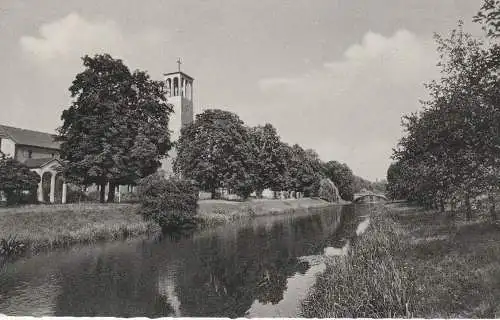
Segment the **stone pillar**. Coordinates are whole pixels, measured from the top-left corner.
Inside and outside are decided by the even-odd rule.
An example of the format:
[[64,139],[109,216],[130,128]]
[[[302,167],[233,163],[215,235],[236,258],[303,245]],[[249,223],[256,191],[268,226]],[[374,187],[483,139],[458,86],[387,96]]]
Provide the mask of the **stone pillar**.
[[50,202],[53,203],[55,202],[55,191],[56,177],[56,173],[52,173],[51,179],[50,192]]
[[104,198],[105,196],[105,201],[109,200],[108,199],[109,187],[110,187],[109,182],[108,182],[105,187],[105,194]]
[[65,181],[62,186],[62,204],[65,204],[66,203],[67,193],[67,185]]
[[39,202],[44,202],[43,191],[43,172],[41,172],[40,181],[38,185],[37,191],[38,199]]
[[190,94],[189,98],[191,102],[193,99],[193,83],[191,80],[189,83],[190,90],[189,94]]

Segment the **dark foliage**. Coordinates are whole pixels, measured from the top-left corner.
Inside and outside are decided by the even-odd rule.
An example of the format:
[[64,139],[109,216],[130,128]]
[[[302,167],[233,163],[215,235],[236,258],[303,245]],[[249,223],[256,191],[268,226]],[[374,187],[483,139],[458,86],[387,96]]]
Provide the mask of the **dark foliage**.
[[[64,173],[68,181],[79,184],[97,184],[103,186],[110,182],[108,202],[114,201],[114,186],[121,184],[133,184],[136,180],[155,172],[160,165],[160,160],[171,148],[170,135],[168,124],[169,117],[173,110],[171,105],[167,104],[163,82],[151,80],[146,72],[140,71],[131,72],[120,60],[105,54],[92,57],[87,56],[83,58],[84,71],[78,74],[69,89],[74,100],[71,105],[62,115],[63,124],[59,129],[59,139],[61,143],[61,158],[67,160]],[[104,193],[100,193],[100,200],[104,202]]]
[[339,201],[340,197],[339,192],[337,188],[333,182],[329,179],[325,178],[320,181],[320,185],[318,193],[318,195],[320,198],[329,202],[335,202]]
[[249,133],[243,122],[236,114],[218,109],[209,109],[197,115],[195,121],[181,130],[181,136],[178,142],[177,150],[178,154],[174,164],[175,170],[187,178],[195,180],[203,190],[210,191],[214,198],[217,189],[222,187],[234,189],[238,194],[244,198],[248,197],[252,190],[254,175],[252,169],[255,165],[254,157],[249,142]]
[[14,236],[10,236],[6,239],[0,239],[0,257],[7,257],[14,256],[20,254],[24,252],[26,248],[25,244],[20,241],[18,241]]
[[32,203],[36,202],[36,192],[40,178],[36,172],[31,171],[28,167],[14,159],[4,157],[0,159],[0,190],[3,191],[7,199],[7,205],[10,205],[26,203]]
[[[499,191],[500,179],[500,102],[499,97],[500,81],[499,74],[500,64],[499,57],[500,47],[494,43],[487,44],[463,30],[463,23],[460,21],[458,28],[452,31],[448,37],[436,36],[440,58],[438,65],[441,75],[439,79],[426,84],[431,99],[424,101],[424,111],[404,116],[403,123],[406,134],[399,142],[393,157],[397,162],[388,171],[389,189],[393,197],[405,196],[409,199],[427,207],[438,208],[443,212],[448,201],[453,208],[455,202],[460,201],[466,206],[466,218],[471,220],[472,210],[472,202],[477,196],[488,194],[491,199]],[[497,1],[488,1],[482,9],[487,17],[484,23],[492,23],[492,19],[500,14],[500,8]],[[491,213],[492,219],[497,220],[493,203]]]
[[180,228],[192,225],[196,214],[199,192],[197,187],[190,181],[174,179],[167,179],[160,173],[155,173],[140,180],[138,186],[138,196],[141,207],[141,212],[146,219],[150,219],[156,222],[164,229]]

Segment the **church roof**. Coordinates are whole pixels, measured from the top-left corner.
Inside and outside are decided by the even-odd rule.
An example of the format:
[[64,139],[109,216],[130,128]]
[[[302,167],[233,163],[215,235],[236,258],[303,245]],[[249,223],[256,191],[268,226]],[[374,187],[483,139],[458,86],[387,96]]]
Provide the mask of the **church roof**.
[[191,80],[193,80],[195,79],[185,73],[181,71],[175,71],[177,72],[173,72],[162,74],[165,76],[167,76],[175,74],[180,74],[185,77]]
[[23,163],[29,168],[37,168],[41,167],[51,161],[56,160],[55,158],[28,158],[30,159],[25,159],[27,160]]
[[60,149],[60,142],[55,141],[56,135],[37,131],[29,130],[13,127],[2,125],[0,125],[0,138],[8,138],[14,141],[14,143],[21,145],[33,146],[58,150]]

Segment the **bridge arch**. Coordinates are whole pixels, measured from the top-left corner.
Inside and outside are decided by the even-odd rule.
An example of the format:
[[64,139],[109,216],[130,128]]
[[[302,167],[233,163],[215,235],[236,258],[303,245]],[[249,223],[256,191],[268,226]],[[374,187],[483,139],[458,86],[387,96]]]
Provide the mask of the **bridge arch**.
[[367,194],[359,194],[354,196],[353,202],[356,203],[367,201],[372,202],[384,200],[382,201],[388,201],[387,197],[386,196],[382,194],[369,193]]

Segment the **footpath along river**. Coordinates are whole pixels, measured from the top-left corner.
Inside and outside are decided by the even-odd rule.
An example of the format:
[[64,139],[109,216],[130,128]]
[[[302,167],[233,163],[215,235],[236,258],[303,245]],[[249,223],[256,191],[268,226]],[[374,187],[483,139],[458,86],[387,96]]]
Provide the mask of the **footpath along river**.
[[165,236],[161,239],[136,239],[119,242],[110,242],[59,250],[19,259],[4,266],[0,273],[0,314],[26,316],[74,316],[155,317],[175,316],[192,317],[298,317],[300,302],[306,295],[308,290],[315,282],[316,274],[324,269],[322,258],[326,255],[342,254],[355,233],[366,226],[370,205],[337,206],[319,209],[312,209],[303,214],[259,217],[251,221],[227,225],[182,236]]

